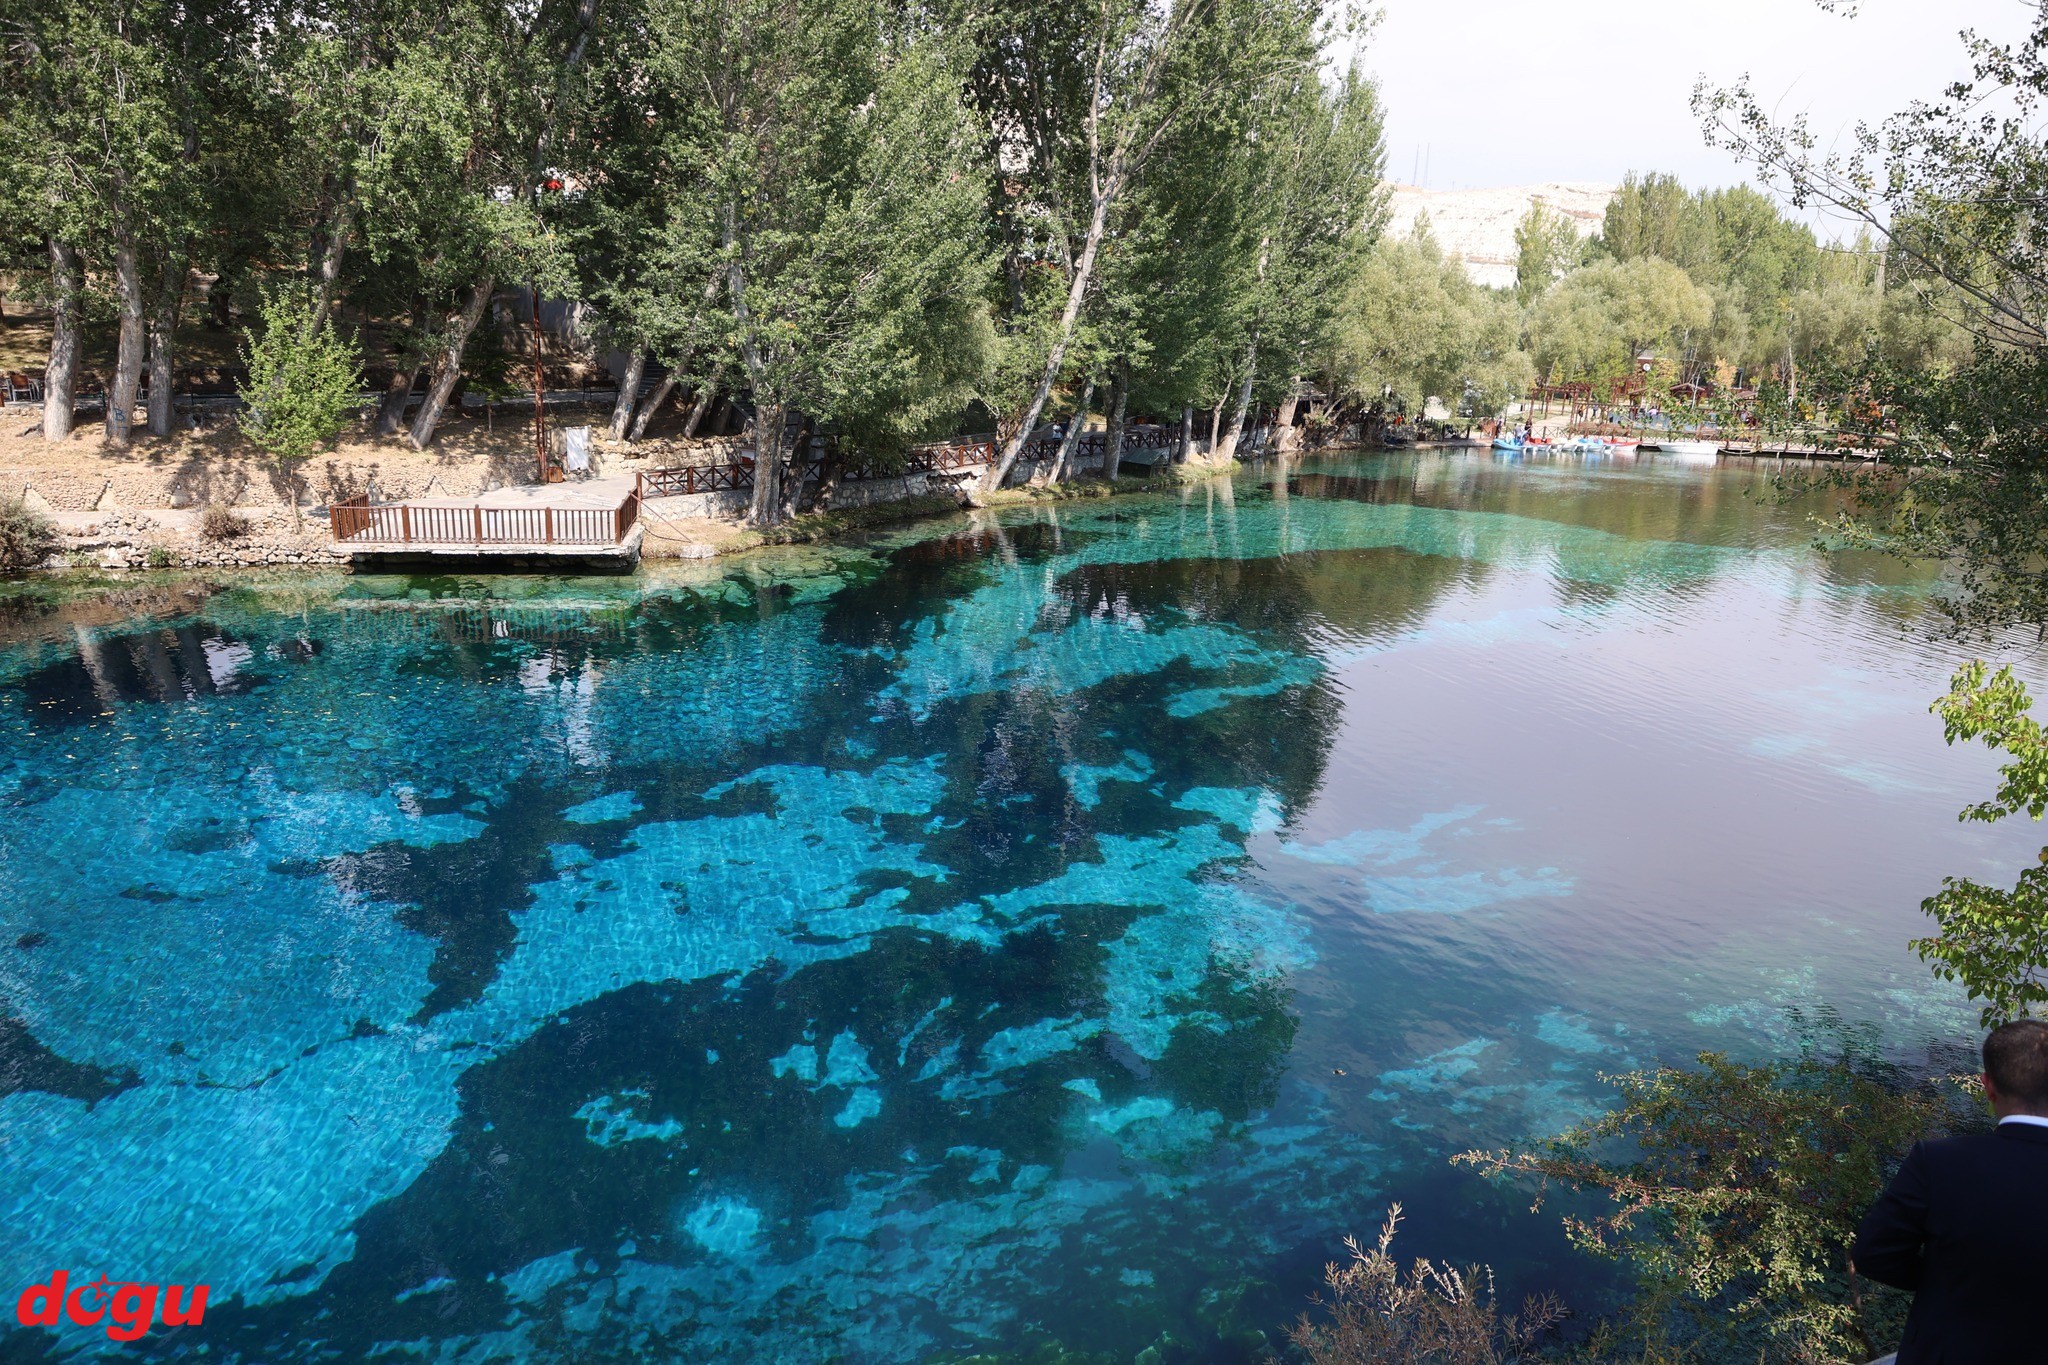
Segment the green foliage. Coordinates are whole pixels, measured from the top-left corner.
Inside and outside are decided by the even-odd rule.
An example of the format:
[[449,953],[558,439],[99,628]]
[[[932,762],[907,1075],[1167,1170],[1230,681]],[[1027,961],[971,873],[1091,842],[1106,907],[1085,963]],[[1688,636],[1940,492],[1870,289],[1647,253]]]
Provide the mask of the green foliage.
[[1856,1278],[1846,1258],[1858,1221],[1908,1147],[1964,1118],[1961,1097],[1949,1084],[1910,1084],[1906,1075],[1877,1061],[1866,1040],[1848,1036],[1829,1054],[1810,1046],[1796,1059],[1751,1066],[1708,1052],[1694,1069],[1660,1068],[1614,1077],[1620,1101],[1610,1113],[1550,1141],[1507,1150],[1467,1153],[1456,1159],[1485,1173],[1598,1194],[1603,1210],[1563,1220],[1574,1244],[1630,1267],[1639,1288],[1626,1320],[1609,1333],[1609,1346],[1666,1354],[1675,1340],[1704,1359],[1779,1362],[1865,1361],[1897,1343],[1906,1297]]
[[1510,1365],[1540,1359],[1540,1347],[1567,1315],[1555,1298],[1529,1298],[1519,1315],[1504,1314],[1494,1296],[1491,1270],[1479,1265],[1460,1270],[1418,1258],[1405,1274],[1389,1250],[1403,1211],[1397,1202],[1392,1207],[1372,1249],[1346,1238],[1350,1262],[1326,1266],[1321,1318],[1304,1317],[1290,1332],[1290,1340],[1312,1365]]
[[1587,262],[1589,246],[1569,219],[1539,201],[1533,204],[1517,225],[1514,238],[1517,252],[1515,295],[1525,305],[1541,294],[1560,276]]
[[244,351],[249,377],[243,428],[251,441],[273,458],[289,481],[298,463],[337,438],[355,412],[359,388],[359,359],[355,344],[338,336],[330,322],[313,327],[313,302],[306,291],[282,287],[267,294],[262,307],[262,332]]
[[1684,267],[1701,263],[1709,253],[1695,199],[1674,176],[1662,173],[1641,174],[1629,172],[1607,209],[1600,236],[1601,251],[1619,261],[1653,257]]
[[55,528],[46,516],[19,500],[0,501],[0,573],[16,573],[40,566],[55,547],[57,539]]
[[1555,379],[1609,379],[1634,372],[1638,354],[1647,350],[1675,358],[1693,354],[1695,339],[1713,322],[1715,300],[1676,265],[1660,257],[1646,256],[1625,260],[1604,260],[1573,272],[1539,299],[1528,324],[1537,371]]
[[1702,360],[1718,360],[1741,366],[1784,364],[1789,299],[1822,283],[1822,254],[1810,228],[1787,217],[1769,198],[1746,186],[1688,192],[1670,175],[1629,176],[1611,203],[1603,227],[1602,250],[1619,262],[1657,259],[1671,263],[1716,297],[1715,327],[1693,339]]
[[[961,98],[961,58],[950,41],[851,0],[661,0],[648,16],[654,45],[647,71],[668,116],[656,129],[661,158],[692,173],[666,192],[661,286],[691,323],[674,325],[739,361],[765,429],[798,410],[881,452],[901,448],[957,412],[974,392],[991,348],[986,306],[991,260],[980,226],[979,145]],[[772,480],[757,481],[755,518],[773,522],[781,512]],[[756,432],[767,450],[772,430]]]
[[1854,497],[1840,528],[1849,537],[1906,556],[1939,558],[1949,566],[1960,590],[1943,603],[1961,630],[2048,623],[2048,584],[2039,571],[2048,546],[2048,520],[2039,513],[2048,478],[2048,223],[2036,209],[2048,184],[2048,147],[2040,131],[2048,103],[2048,15],[2036,12],[2016,43],[1965,36],[1973,73],[1932,101],[1915,103],[1825,155],[1803,117],[1780,121],[1746,84],[1696,90],[1694,107],[1710,138],[1753,165],[1759,177],[1797,205],[1819,204],[1860,223],[1878,247],[1869,258],[1883,269],[1885,296],[1876,330],[1821,378],[1848,440],[1880,451],[1880,468],[1834,476]]
[[1933,600],[1958,633],[1981,634],[2048,622],[2048,578],[2039,569],[2048,550],[2048,520],[2040,513],[2048,494],[2048,349],[2003,346],[1980,340],[1971,359],[1959,365],[1893,352],[1894,343],[1911,352],[1914,338],[1871,336],[1851,362],[1815,372],[1810,386],[1832,408],[1843,442],[1879,451],[1878,468],[1832,471],[1807,482],[1845,490],[1849,496],[1830,528],[1841,541],[1905,558],[1937,561],[1945,568],[1948,589]]
[[[1986,1029],[2013,1018],[2031,1017],[2048,998],[2048,849],[2043,849],[2042,865],[2023,869],[2011,891],[2001,890],[1964,878],[1945,878],[1940,892],[1923,902],[1923,910],[1936,920],[1937,933],[1912,945],[1941,979],[1962,983],[1972,1000],[1984,1001],[1980,1019]],[[1947,742],[1978,740],[2008,755],[1995,797],[1963,809],[1962,820],[1992,822],[2023,811],[2038,822],[2048,807],[2048,736],[2030,714],[2031,700],[2024,685],[2005,667],[1992,674],[1983,661],[1972,661],[1955,674],[1950,691],[1931,708],[1942,717]]]
[[1330,369],[1341,391],[1368,405],[1383,403],[1393,411],[1420,412],[1427,398],[1438,397],[1473,416],[1491,416],[1528,383],[1528,357],[1516,347],[1517,324],[1511,300],[1473,284],[1459,263],[1445,259],[1425,225],[1409,239],[1381,242],[1355,278],[1332,351]]

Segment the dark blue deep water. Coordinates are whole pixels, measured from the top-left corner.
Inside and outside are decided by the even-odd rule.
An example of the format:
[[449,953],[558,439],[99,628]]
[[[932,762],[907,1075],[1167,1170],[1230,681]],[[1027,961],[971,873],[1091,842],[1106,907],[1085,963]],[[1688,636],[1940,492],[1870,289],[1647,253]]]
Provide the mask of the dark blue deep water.
[[[1802,512],[1758,500],[1751,471],[1501,464],[1480,453],[1332,461],[1160,498],[1069,504],[920,527],[858,548],[789,551],[608,581],[263,577],[14,589],[0,635],[0,1300],[51,1274],[211,1285],[205,1326],[151,1334],[139,1355],[222,1360],[941,1360],[1052,1347],[1114,1359],[1249,1361],[1304,1308],[1325,1260],[1403,1200],[1406,1252],[1493,1261],[1510,1293],[1549,1288],[1595,1308],[1612,1287],[1526,1200],[1447,1166],[1452,1152],[1561,1129],[1605,1103],[1599,1074],[1715,1048],[1752,1056],[1797,1042],[1801,1012],[1827,1006],[1902,1049],[1967,1038],[1975,1015],[1909,955],[1920,900],[1949,872],[2009,881],[2040,831],[1957,824],[1956,809],[1989,793],[1992,758],[1946,747],[1928,706],[1965,650],[1930,633],[1926,578],[1880,560],[1816,554]],[[12,1331],[0,1358],[109,1351],[104,1335]]]

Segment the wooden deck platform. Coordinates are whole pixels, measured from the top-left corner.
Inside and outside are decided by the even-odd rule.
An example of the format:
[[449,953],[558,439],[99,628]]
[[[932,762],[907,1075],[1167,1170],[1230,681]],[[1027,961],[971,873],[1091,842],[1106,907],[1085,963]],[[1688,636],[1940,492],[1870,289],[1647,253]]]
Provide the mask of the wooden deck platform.
[[557,484],[507,487],[469,498],[431,498],[373,504],[365,495],[330,505],[332,538],[353,557],[485,558],[495,560],[559,560],[602,564],[611,560],[628,566],[637,561],[643,533],[639,521],[641,494],[634,478],[609,478]]

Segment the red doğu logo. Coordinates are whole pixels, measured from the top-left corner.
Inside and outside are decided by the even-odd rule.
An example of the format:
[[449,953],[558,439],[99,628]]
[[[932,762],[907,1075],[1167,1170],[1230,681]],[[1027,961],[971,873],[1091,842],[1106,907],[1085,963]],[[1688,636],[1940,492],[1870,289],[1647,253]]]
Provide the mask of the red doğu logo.
[[[56,1271],[49,1283],[30,1285],[18,1298],[17,1317],[23,1326],[58,1326],[62,1316],[83,1327],[104,1323],[109,1339],[132,1342],[148,1332],[157,1316],[159,1285],[133,1282],[112,1283],[106,1276],[70,1289],[67,1271]],[[171,1285],[162,1297],[162,1323],[167,1326],[201,1325],[209,1286],[193,1285],[188,1294],[184,1286]]]

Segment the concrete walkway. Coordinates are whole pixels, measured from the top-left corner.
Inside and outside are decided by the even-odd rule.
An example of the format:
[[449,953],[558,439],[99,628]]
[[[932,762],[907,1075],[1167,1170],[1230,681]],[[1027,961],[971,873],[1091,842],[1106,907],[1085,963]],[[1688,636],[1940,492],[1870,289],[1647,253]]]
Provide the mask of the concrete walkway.
[[592,508],[608,510],[618,507],[637,486],[637,475],[565,480],[557,484],[507,486],[466,497],[423,497],[403,500],[417,507],[468,507],[473,506],[519,508]]

